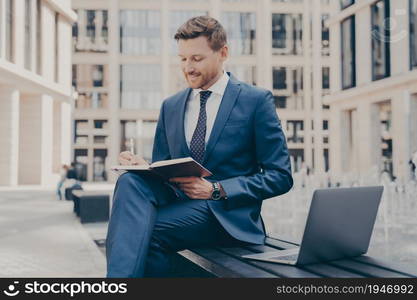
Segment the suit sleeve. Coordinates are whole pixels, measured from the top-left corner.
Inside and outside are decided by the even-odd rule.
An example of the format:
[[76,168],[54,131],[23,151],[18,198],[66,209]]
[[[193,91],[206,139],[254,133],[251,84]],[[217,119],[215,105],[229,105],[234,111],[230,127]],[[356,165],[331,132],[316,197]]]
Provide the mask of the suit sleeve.
[[291,166],[286,141],[273,101],[272,93],[268,91],[264,96],[259,99],[254,117],[255,145],[256,158],[259,166],[259,171],[251,176],[239,176],[220,181],[221,184],[227,196],[226,203],[226,208],[231,209],[252,204],[259,201],[286,193],[291,189],[293,182],[291,171]]
[[164,108],[164,102],[161,107],[158,121],[155,134],[154,142],[153,146],[152,161],[153,162],[164,160],[167,160],[171,158],[165,129],[165,124],[164,115],[165,117]]

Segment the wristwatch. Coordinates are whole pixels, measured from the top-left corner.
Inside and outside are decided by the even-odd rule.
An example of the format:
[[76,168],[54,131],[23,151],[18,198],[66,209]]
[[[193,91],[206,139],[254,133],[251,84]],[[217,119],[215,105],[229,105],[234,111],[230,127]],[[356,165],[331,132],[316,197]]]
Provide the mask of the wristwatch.
[[218,182],[214,182],[213,184],[212,182],[213,189],[211,197],[212,200],[219,200],[221,199],[221,195],[220,184]]

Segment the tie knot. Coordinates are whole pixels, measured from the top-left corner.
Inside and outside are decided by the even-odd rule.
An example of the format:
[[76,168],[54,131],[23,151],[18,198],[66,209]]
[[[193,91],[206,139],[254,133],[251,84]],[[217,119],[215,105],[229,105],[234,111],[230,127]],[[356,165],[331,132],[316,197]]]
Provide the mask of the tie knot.
[[201,104],[205,103],[210,96],[212,92],[207,90],[203,91],[200,91],[200,100]]

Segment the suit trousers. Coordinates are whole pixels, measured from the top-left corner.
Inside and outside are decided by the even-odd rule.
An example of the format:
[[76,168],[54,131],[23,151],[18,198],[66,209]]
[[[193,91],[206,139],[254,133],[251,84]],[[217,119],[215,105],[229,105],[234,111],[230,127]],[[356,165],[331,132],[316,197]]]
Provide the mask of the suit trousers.
[[118,180],[114,191],[112,212],[108,228],[106,243],[107,269],[107,277],[116,277],[120,278],[133,277],[168,277],[170,273],[170,257],[176,252],[187,248],[211,246],[238,246],[244,244],[227,233],[208,207],[207,201],[214,200],[197,200],[189,198],[179,190],[175,193],[173,189],[156,176],[149,174],[141,175],[130,172],[121,175]]

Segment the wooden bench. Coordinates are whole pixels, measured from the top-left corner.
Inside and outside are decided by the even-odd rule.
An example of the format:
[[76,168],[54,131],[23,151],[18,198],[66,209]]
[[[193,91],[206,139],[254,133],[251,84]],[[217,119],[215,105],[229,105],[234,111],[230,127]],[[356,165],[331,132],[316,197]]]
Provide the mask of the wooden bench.
[[373,258],[366,256],[338,260],[326,263],[321,263],[302,266],[295,266],[278,264],[245,259],[240,257],[241,255],[287,249],[297,246],[297,244],[270,237],[267,237],[265,245],[230,248],[203,248],[183,250],[177,253],[173,258],[173,262],[172,277],[227,277],[236,278],[240,277],[253,278],[318,278],[322,277],[343,278],[377,277],[389,278],[403,277],[417,277],[417,268],[408,265],[393,263],[385,260]]
[[101,191],[92,191],[76,190],[72,192],[73,196],[74,206],[74,211],[80,218],[80,223],[99,222],[104,222],[109,220],[110,201],[110,197],[108,193]]

